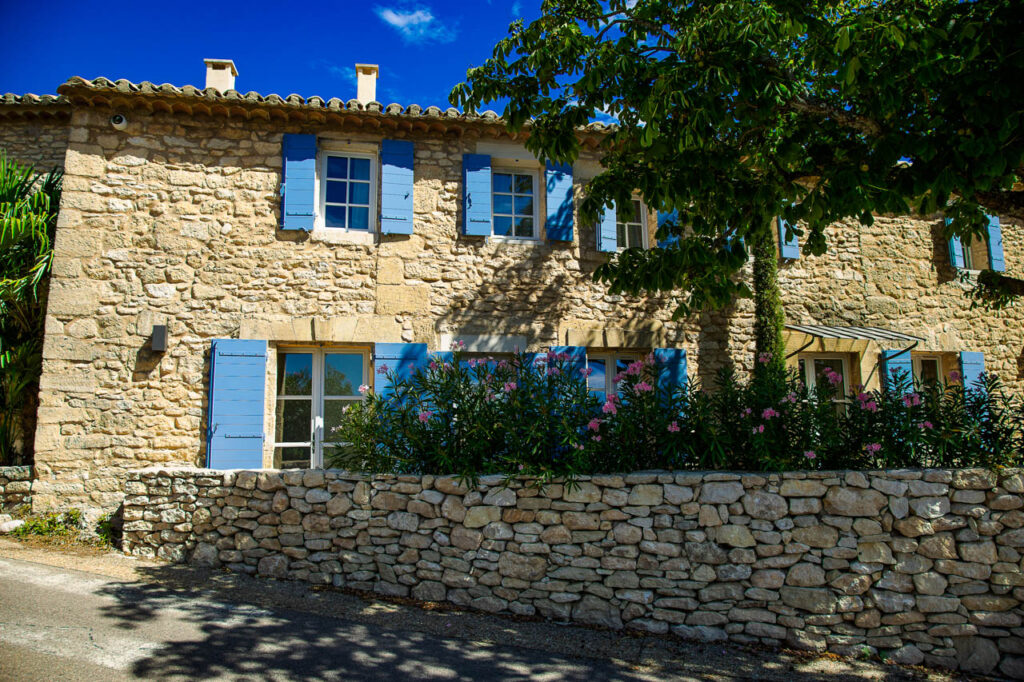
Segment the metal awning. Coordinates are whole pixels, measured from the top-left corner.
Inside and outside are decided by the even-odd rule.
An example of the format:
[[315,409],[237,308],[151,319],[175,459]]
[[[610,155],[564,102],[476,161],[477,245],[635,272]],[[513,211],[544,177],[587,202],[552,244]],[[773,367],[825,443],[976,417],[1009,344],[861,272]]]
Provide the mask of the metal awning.
[[822,325],[806,325],[786,324],[785,329],[799,332],[820,338],[837,339],[847,339],[881,341],[897,341],[911,343],[924,341],[923,338],[875,327],[865,327],[857,326],[845,327]]

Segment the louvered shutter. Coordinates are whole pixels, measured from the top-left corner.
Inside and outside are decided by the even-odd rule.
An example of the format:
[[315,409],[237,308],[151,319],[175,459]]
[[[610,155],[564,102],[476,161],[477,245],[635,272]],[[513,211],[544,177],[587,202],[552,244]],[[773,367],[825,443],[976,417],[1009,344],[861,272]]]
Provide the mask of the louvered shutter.
[[262,468],[263,458],[267,341],[260,340],[214,339],[211,345],[208,417],[207,456],[208,467],[216,469]]
[[[961,239],[957,236],[951,236],[948,241],[948,245],[950,257],[950,263],[954,269],[964,269],[966,265],[965,255]],[[953,221],[947,217],[944,222],[948,226]]]
[[[789,230],[789,223],[779,216],[776,220],[778,230],[780,254],[782,258],[789,259],[799,259],[800,255],[798,237],[795,232]],[[787,232],[789,233],[788,239]]]
[[987,237],[988,252],[991,270],[999,272],[1004,272],[1006,268],[1002,236],[1001,231],[1000,220],[998,216],[988,216]]
[[553,241],[573,241],[573,184],[572,165],[565,163],[555,164],[548,160],[545,171],[546,207],[547,215],[545,225],[547,239]]
[[317,142],[315,135],[295,134],[284,134],[282,148],[282,229],[313,231],[316,204],[315,187]]
[[570,372],[578,373],[586,367],[586,348],[578,346],[553,346],[549,349],[556,354],[565,354],[569,356],[566,366]]
[[616,224],[617,217],[615,206],[605,208],[598,225],[597,234],[598,250],[602,252],[616,252],[618,248]]
[[910,352],[898,349],[882,350],[882,384],[885,388],[894,389],[897,379],[913,383],[913,364]]
[[980,352],[969,352],[965,351],[960,353],[960,363],[963,386],[967,388],[981,388],[977,384],[981,380],[981,376],[985,371],[984,355]]
[[381,157],[381,231],[385,234],[413,234],[414,148],[413,142],[402,140],[386,140],[382,140]]
[[463,154],[463,192],[464,196],[463,233],[470,236],[486,236],[492,233],[492,199],[491,156],[474,154]]
[[418,370],[427,365],[428,360],[427,345],[422,343],[405,344],[401,343],[377,343],[374,350],[374,391],[379,395],[386,395],[391,393],[393,389],[389,375],[389,371],[394,373],[401,380],[408,379]]
[[[666,213],[658,212],[658,225],[659,229],[665,224],[669,222],[675,222],[678,218],[678,211],[674,210]],[[679,235],[674,234],[663,237],[658,240],[658,246],[662,248],[668,248],[678,243],[680,239]]]
[[654,357],[657,374],[657,390],[666,398],[670,396],[680,387],[684,386],[687,382],[687,362],[685,349],[665,348],[655,348]]

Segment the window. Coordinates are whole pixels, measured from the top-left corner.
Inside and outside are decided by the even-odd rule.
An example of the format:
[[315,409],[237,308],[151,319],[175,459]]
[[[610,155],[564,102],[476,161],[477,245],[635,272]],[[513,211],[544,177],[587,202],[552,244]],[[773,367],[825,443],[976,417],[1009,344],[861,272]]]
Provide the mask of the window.
[[536,173],[509,172],[496,170],[492,172],[492,210],[493,220],[492,235],[502,237],[524,239],[533,239],[537,238],[536,227],[536,198],[537,178]]
[[614,378],[619,374],[625,372],[629,365],[634,362],[642,359],[642,355],[638,353],[609,353],[605,354],[599,353],[587,354],[587,366],[591,369],[591,373],[587,379],[589,391],[597,396],[602,403],[608,395],[618,393],[618,383]]
[[915,380],[918,385],[925,385],[938,382],[941,376],[941,359],[937,356],[919,356],[915,355],[913,359],[914,375]]
[[324,152],[320,160],[320,220],[325,229],[365,232],[373,231],[376,223],[376,185],[377,163],[376,158],[370,154]]
[[645,248],[646,227],[645,212],[643,204],[639,199],[633,199],[628,207],[617,210],[616,223],[617,244],[619,249],[628,248]]
[[362,399],[358,386],[368,382],[369,370],[369,354],[367,350],[329,349],[285,349],[278,352],[276,390],[274,467],[279,468],[303,468],[323,466],[325,452],[329,454],[331,448],[341,445],[333,435],[333,430],[342,422],[346,405]]
[[847,359],[841,356],[834,355],[804,354],[799,357],[799,373],[809,390],[814,390],[819,384],[823,388],[831,384],[826,375],[833,373],[839,377],[839,383],[832,384],[837,402],[844,400],[848,392],[850,384]]
[[990,263],[988,241],[985,237],[975,235],[971,240],[969,246],[965,241],[963,244],[963,250],[966,270],[979,270],[990,269]]

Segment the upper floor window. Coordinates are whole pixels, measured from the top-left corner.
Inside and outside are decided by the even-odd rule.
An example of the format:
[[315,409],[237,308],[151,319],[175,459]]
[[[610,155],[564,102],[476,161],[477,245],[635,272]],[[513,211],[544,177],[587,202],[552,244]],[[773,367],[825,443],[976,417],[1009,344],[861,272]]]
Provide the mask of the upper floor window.
[[376,158],[372,154],[323,152],[320,162],[320,213],[323,227],[331,229],[340,229],[363,232],[374,231],[376,222],[376,186],[377,164]]
[[798,362],[800,376],[811,392],[819,386],[822,390],[830,387],[837,402],[845,400],[850,385],[848,360],[844,357],[839,355],[809,354],[800,354]]
[[970,270],[980,270],[991,269],[990,260],[988,239],[981,236],[975,236],[969,245],[965,243],[963,247],[965,263],[965,269]]
[[537,233],[537,174],[532,172],[493,170],[492,175],[492,207],[493,225],[492,232],[493,236],[524,239],[537,239]]
[[641,353],[587,353],[587,366],[591,371],[587,379],[589,391],[598,397],[602,403],[607,396],[617,394],[620,381],[617,380],[620,375],[626,372],[630,364],[642,359]]
[[644,248],[646,244],[646,214],[643,202],[639,199],[633,199],[629,205],[617,209],[616,216],[616,227],[617,245],[619,249],[630,248]]
[[941,368],[942,367],[941,358],[937,356],[917,355],[915,354],[913,358],[914,377],[918,385],[926,385],[938,382],[942,375]]

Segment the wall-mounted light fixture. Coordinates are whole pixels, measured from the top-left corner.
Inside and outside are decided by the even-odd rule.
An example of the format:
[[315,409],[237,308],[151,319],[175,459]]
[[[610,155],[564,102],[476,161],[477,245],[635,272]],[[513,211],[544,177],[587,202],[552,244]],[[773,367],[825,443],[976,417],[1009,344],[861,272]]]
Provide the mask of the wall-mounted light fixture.
[[151,341],[151,351],[161,353],[166,351],[168,338],[167,329],[167,325],[163,324],[153,326]]

